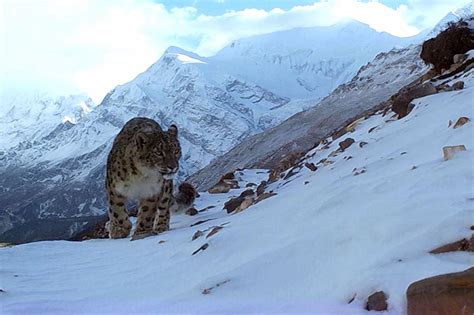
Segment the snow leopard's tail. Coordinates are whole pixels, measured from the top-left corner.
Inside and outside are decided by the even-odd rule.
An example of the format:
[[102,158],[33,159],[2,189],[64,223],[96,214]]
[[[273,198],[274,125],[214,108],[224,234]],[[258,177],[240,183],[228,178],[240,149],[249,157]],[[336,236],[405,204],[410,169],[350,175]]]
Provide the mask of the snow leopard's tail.
[[179,185],[178,190],[173,196],[174,197],[171,202],[170,209],[172,213],[183,213],[193,206],[195,199],[198,195],[198,194],[194,187],[188,183],[184,182]]

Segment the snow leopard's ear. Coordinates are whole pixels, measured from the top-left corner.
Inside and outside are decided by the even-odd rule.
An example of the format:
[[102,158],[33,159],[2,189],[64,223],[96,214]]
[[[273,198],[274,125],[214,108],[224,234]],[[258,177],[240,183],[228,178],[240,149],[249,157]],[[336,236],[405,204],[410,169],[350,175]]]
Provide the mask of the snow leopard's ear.
[[178,135],[178,129],[176,125],[172,124],[168,129],[167,133],[172,136],[176,138]]
[[144,148],[145,145],[147,141],[147,137],[145,133],[141,132],[137,132],[134,137],[136,144],[138,148]]

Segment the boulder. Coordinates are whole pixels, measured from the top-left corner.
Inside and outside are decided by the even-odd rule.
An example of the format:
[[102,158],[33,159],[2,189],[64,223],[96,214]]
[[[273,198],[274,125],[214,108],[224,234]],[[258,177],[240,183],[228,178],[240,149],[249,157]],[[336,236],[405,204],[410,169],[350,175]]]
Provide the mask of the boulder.
[[193,216],[198,214],[198,210],[193,207],[191,208],[190,208],[187,210],[185,212],[186,215]]
[[462,81],[458,81],[454,83],[452,87],[452,90],[456,91],[458,90],[462,90],[464,87],[464,82]]
[[350,138],[346,138],[346,139],[340,142],[339,143],[339,148],[343,151],[352,145],[355,141],[354,139]]
[[265,190],[267,186],[267,182],[266,181],[262,181],[257,187],[256,191],[256,195],[258,196],[262,194]]
[[445,161],[452,159],[454,155],[458,152],[462,151],[466,151],[466,147],[463,145],[457,145],[453,146],[447,146],[443,147],[443,157]]
[[317,166],[313,163],[308,163],[308,162],[304,164],[305,166],[306,167],[312,171],[313,171],[313,172],[317,170]]
[[462,126],[468,122],[470,121],[470,119],[466,117],[460,117],[456,122],[453,127],[453,129],[456,129]]
[[430,95],[437,93],[436,87],[431,83],[427,82],[413,87],[400,89],[400,91],[391,98],[392,106],[392,111],[398,114],[399,118],[405,117],[409,112],[409,105],[414,99]]
[[425,63],[432,64],[439,74],[444,69],[449,69],[454,62],[454,55],[463,54],[474,48],[474,39],[472,35],[472,32],[465,22],[452,23],[448,28],[440,33],[434,38],[428,40],[423,43],[420,57]]
[[474,267],[461,272],[446,274],[428,278],[412,283],[407,290],[407,315],[421,315],[444,314],[449,315],[460,314],[474,314]]
[[382,291],[378,291],[369,296],[366,305],[366,309],[370,311],[383,311],[387,310],[388,305],[387,302],[387,298],[386,294]]
[[254,203],[256,204],[261,201],[276,195],[278,194],[274,192],[266,192],[257,197]]
[[244,198],[245,197],[238,197],[232,198],[226,202],[225,201],[224,207],[227,211],[227,213],[231,213],[236,210],[239,205],[243,202]]

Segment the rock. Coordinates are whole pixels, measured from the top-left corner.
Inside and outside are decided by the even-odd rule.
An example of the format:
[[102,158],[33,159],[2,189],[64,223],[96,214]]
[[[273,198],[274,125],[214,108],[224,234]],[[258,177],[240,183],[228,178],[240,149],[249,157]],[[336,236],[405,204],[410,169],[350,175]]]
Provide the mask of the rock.
[[244,191],[243,191],[240,196],[243,197],[253,196],[254,195],[254,191],[252,189],[248,189]]
[[255,183],[251,182],[249,183],[247,183],[245,187],[247,188],[255,186],[257,186]]
[[267,182],[266,181],[262,181],[257,187],[256,191],[256,195],[258,196],[262,194],[265,190],[267,185]]
[[193,241],[198,238],[202,236],[203,234],[204,233],[200,230],[197,230],[194,234],[192,238]]
[[203,251],[207,249],[209,245],[210,244],[206,243],[204,244],[191,254],[194,255],[198,253],[198,252]]
[[190,215],[188,216],[193,216],[197,214],[198,214],[198,210],[192,207],[193,208],[188,208],[190,209],[186,210],[185,214]]
[[437,254],[456,251],[465,251],[474,252],[474,233],[469,240],[465,238],[458,241],[447,244],[439,247],[430,251],[431,254]]
[[368,142],[363,141],[362,140],[359,144],[359,147],[362,148],[369,143],[366,143]]
[[266,192],[257,197],[254,203],[256,204],[261,201],[271,197],[277,195],[277,193],[271,192]]
[[347,132],[346,128],[342,128],[342,129],[335,131],[331,136],[333,141],[339,138],[345,134],[347,133]]
[[309,184],[309,181],[305,181],[304,184],[305,185]]
[[343,151],[341,148],[338,148],[338,149],[332,152],[327,156],[329,157],[334,157],[336,156]]
[[231,188],[229,185],[226,185],[218,184],[208,190],[208,193],[212,194],[225,193],[229,192]]
[[460,117],[456,122],[453,127],[453,129],[456,129],[462,126],[468,122],[470,121],[470,119],[466,117]]
[[317,166],[313,163],[308,163],[308,162],[304,164],[305,166],[306,167],[312,171],[313,171],[313,172],[317,170]]
[[358,125],[367,118],[363,117],[361,118],[360,118],[356,120],[347,126],[346,127],[346,131],[349,132],[353,132]]
[[221,180],[231,180],[235,179],[235,175],[234,172],[230,172],[228,173],[227,173],[223,175],[222,174]]
[[207,234],[206,239],[212,236],[217,233],[222,229],[224,228],[221,226],[216,226],[214,227],[213,227],[211,231]]
[[[472,39],[471,31],[465,22],[459,22],[451,25],[445,30],[440,33],[434,38],[428,40],[423,43],[420,57],[426,63],[433,64],[437,72],[441,73],[442,69],[449,69],[454,60],[454,55],[463,54],[474,48],[474,42]],[[455,59],[459,60],[459,56]]]
[[382,291],[378,291],[369,296],[366,305],[366,309],[370,311],[383,311],[387,310],[388,305],[387,302],[387,298],[386,294]]
[[227,211],[227,213],[230,213],[237,209],[238,206],[243,202],[244,198],[245,197],[238,197],[232,198],[226,202],[225,201],[224,207]]
[[413,283],[407,288],[407,315],[421,315],[444,314],[448,315],[455,314],[474,314],[474,267],[464,271],[441,275],[424,279]]
[[434,94],[438,91],[434,85],[428,82],[409,88],[403,88],[396,94],[391,98],[392,106],[392,111],[398,114],[399,118],[405,117],[409,112],[409,105],[414,99]]
[[297,174],[301,169],[301,167],[297,165],[297,166],[294,167],[290,169],[290,171],[285,175],[283,179],[286,180]]
[[352,145],[355,141],[354,139],[350,138],[346,138],[346,139],[340,142],[339,141],[339,146],[342,151],[343,151]]
[[370,133],[376,129],[378,127],[376,126],[373,127],[368,130],[368,133]]
[[452,122],[454,121],[450,120],[448,122],[448,128],[454,123]]
[[433,68],[431,68],[431,69],[427,71],[428,72],[424,74],[421,78],[421,82],[423,82],[429,80],[430,80],[437,75],[437,71]]
[[454,91],[461,90],[464,88],[464,82],[462,81],[458,81],[454,83],[452,87],[452,88]]
[[443,157],[445,161],[452,159],[455,154],[456,153],[462,151],[466,151],[466,149],[464,145],[457,145],[453,146],[447,146],[443,147]]
[[455,54],[453,57],[453,62],[454,64],[458,64],[464,62],[467,58],[468,57],[464,54]]

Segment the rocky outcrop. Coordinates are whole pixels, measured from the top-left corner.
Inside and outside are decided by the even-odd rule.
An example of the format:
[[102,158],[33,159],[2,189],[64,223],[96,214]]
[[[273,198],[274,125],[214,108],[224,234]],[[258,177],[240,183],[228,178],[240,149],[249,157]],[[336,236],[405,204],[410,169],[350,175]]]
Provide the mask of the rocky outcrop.
[[436,314],[440,315],[469,314],[474,314],[474,267],[461,272],[453,273],[427,278],[413,283],[408,287],[406,295],[407,297],[407,315],[431,315]]
[[423,43],[421,54],[421,58],[427,63],[432,64],[437,72],[439,73],[450,68],[454,61],[462,61],[461,57],[454,58],[456,55],[463,54],[474,48],[474,36],[473,32],[464,21],[459,23],[453,24],[434,38],[430,39]]
[[448,252],[459,251],[465,251],[474,252],[474,235],[472,235],[470,239],[466,239],[466,238],[444,245],[430,251],[431,254],[439,254]]
[[423,84],[403,89],[401,89],[399,93],[395,94],[391,99],[392,103],[392,111],[398,114],[399,118],[405,117],[409,112],[410,108],[410,104],[414,99],[430,95],[437,93],[436,87],[431,83],[425,83]]
[[446,161],[452,159],[457,152],[466,151],[466,147],[463,145],[457,145],[453,146],[447,146],[443,147],[443,159]]

